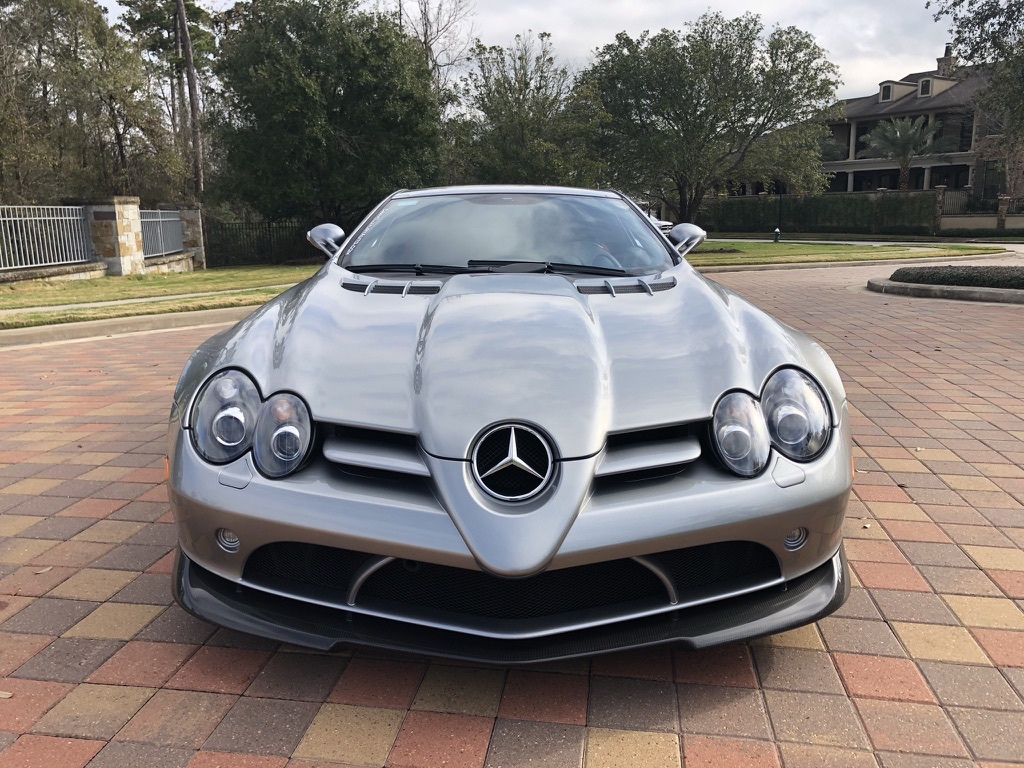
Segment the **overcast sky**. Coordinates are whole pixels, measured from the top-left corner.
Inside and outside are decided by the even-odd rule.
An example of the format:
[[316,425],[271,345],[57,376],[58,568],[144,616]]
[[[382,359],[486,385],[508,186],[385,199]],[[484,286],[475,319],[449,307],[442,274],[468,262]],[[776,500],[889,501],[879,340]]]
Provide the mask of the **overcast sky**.
[[[681,29],[711,7],[731,18],[749,10],[759,13],[766,28],[776,25],[795,26],[811,33],[827,51],[830,59],[839,67],[843,83],[838,93],[842,99],[875,93],[880,80],[898,78],[912,72],[933,69],[948,39],[948,24],[934,22],[923,0],[760,0],[719,0],[713,4],[700,0],[475,0],[476,11],[472,18],[475,34],[487,45],[508,45],[516,33],[528,30],[549,32],[558,55],[579,68],[587,64],[596,48],[612,41],[620,30],[636,36],[645,30]],[[200,4],[213,8],[225,8],[231,0],[199,0]],[[117,0],[101,0],[108,8],[115,9]]]

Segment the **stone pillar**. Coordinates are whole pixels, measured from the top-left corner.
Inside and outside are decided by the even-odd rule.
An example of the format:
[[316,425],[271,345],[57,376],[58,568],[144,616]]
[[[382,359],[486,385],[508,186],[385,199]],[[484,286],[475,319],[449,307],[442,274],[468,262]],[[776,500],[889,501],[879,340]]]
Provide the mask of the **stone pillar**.
[[138,197],[115,197],[107,199],[84,203],[94,250],[106,264],[108,275],[144,274],[145,270],[139,202]]
[[930,188],[931,180],[931,173],[932,169],[931,165],[924,168],[923,186],[922,188],[926,190]]
[[849,123],[850,127],[850,136],[848,152],[848,160],[856,160],[857,126],[857,121],[852,121]]
[[1011,198],[1007,195],[999,195],[997,207],[997,218],[996,229],[1005,229],[1006,225],[1006,218],[1008,213],[1009,205]]
[[192,252],[193,270],[206,269],[205,249],[203,235],[201,206],[197,204],[179,208],[182,225],[183,243],[183,249]]
[[938,233],[941,229],[941,221],[944,211],[944,201],[946,185],[936,185],[934,189],[935,193],[933,227],[933,234]]
[[847,192],[854,192],[854,173],[852,170],[847,172]]

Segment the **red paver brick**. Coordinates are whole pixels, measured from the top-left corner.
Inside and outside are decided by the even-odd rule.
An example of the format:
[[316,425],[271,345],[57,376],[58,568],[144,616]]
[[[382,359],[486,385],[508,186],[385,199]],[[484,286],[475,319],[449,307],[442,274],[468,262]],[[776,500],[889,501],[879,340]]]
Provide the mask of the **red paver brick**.
[[673,662],[671,649],[665,646],[656,646],[651,648],[646,648],[601,655],[593,658],[591,662],[591,673],[598,675],[669,681],[673,679]]
[[202,751],[197,753],[188,764],[187,768],[285,768],[288,764],[287,758],[207,751]]
[[1024,632],[998,629],[973,628],[971,631],[978,642],[997,666],[1016,667],[1024,667]]
[[131,641],[118,651],[88,678],[87,682],[150,687],[158,687],[163,685],[185,662],[196,650],[197,646],[185,644],[141,641]]
[[907,560],[895,543],[886,540],[864,539],[848,539],[845,543],[845,547],[848,558],[851,562],[858,562],[862,561],[873,562],[907,564]]
[[59,738],[39,735],[27,734],[22,736],[4,752],[0,754],[0,764],[5,768],[84,768],[103,747],[106,742],[94,740]]
[[172,551],[162,557],[146,569],[146,573],[170,574],[173,570],[175,558],[175,552]]
[[0,689],[13,695],[9,698],[0,698],[0,731],[20,734],[28,730],[51,708],[75,687],[69,684],[12,678],[0,679]]
[[684,735],[683,740],[684,763],[687,768],[733,768],[739,766],[746,768],[778,768],[781,764],[774,744],[770,742],[722,737],[697,735]]
[[530,720],[582,725],[586,723],[589,683],[587,676],[513,670],[509,670],[497,716],[513,719]]
[[217,693],[243,693],[272,654],[265,651],[213,647],[207,646],[198,650],[189,660],[166,684],[167,688],[183,690],[205,691]]
[[851,696],[923,703],[935,703],[935,699],[923,677],[914,662],[908,659],[858,654],[836,653],[834,658],[842,678]]
[[1016,599],[1024,598],[1024,571],[1015,571],[991,570],[986,573],[1003,591],[1008,597]]
[[442,765],[452,768],[482,768],[485,759],[493,722],[490,718],[423,711],[411,711],[406,717],[387,762],[388,768],[437,768]]
[[938,706],[922,704],[864,699],[854,700],[875,750],[890,752],[904,752],[925,755],[946,755],[956,757],[967,757],[969,753],[943,710]]
[[78,569],[69,567],[37,566],[25,566],[0,580],[0,594],[8,595],[37,596],[43,595],[76,573]]
[[724,646],[696,651],[673,650],[673,657],[676,682],[709,685],[718,685],[757,688],[758,682],[750,650],[747,645],[735,643]]
[[0,677],[6,676],[15,670],[52,642],[53,636],[41,635],[6,633],[0,632]]
[[162,746],[199,749],[234,704],[236,697],[227,695],[186,691],[159,690],[121,730],[114,738],[119,741],[136,741]]
[[931,592],[931,587],[914,566],[906,564],[858,562],[851,564],[862,584],[869,588],[890,589],[910,591]]
[[870,486],[857,484],[854,488],[857,497],[864,501],[881,501],[886,502],[909,503],[911,499],[904,490],[896,486]]
[[935,523],[914,521],[887,520],[880,522],[894,540],[906,541],[949,542],[949,538],[943,530]]
[[328,702],[360,706],[405,709],[410,708],[428,665],[424,663],[360,657],[356,657],[350,661],[333,690],[327,698]]
[[95,499],[89,498],[80,500],[59,512],[57,516],[72,517],[80,517],[101,519],[105,518],[126,504],[125,500],[107,499]]

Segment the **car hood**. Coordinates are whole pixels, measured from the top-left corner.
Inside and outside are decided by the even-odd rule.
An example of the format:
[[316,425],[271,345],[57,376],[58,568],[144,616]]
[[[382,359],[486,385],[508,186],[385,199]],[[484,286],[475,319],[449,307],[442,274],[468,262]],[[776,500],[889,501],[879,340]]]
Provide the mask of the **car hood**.
[[832,363],[817,345],[701,275],[684,263],[663,274],[662,279],[676,282],[669,290],[625,292],[620,281],[617,293],[584,294],[565,276],[536,274],[459,274],[439,283],[436,294],[403,293],[402,279],[386,291],[352,290],[372,282],[332,264],[202,346],[185,369],[177,401],[183,412],[192,393],[210,372],[230,365],[250,372],[264,395],[285,389],[301,394],[317,421],[415,434],[426,452],[440,458],[465,459],[480,431],[500,421],[529,423],[549,435],[560,459],[584,458],[600,452],[609,433],[708,419],[722,393],[736,388],[758,394],[766,378],[781,365],[802,365],[825,385],[837,414],[842,388]]

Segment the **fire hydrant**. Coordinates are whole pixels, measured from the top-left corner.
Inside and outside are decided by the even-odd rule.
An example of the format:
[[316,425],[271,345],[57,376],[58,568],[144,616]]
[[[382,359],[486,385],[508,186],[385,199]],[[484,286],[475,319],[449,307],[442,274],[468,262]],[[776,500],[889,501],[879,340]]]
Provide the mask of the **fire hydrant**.
[[781,230],[777,227],[774,231],[774,237],[773,242],[777,243],[780,242]]

